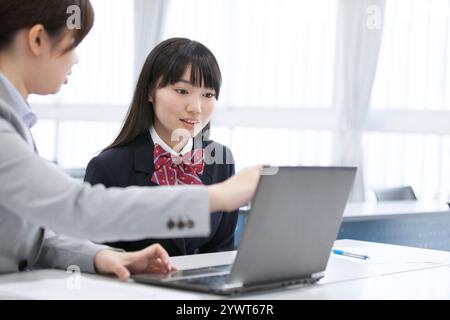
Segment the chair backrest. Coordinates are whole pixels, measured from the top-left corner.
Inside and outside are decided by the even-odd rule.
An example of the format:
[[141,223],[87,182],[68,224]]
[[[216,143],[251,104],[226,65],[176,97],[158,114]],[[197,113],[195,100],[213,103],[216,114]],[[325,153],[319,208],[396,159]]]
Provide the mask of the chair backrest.
[[72,168],[68,169],[65,169],[65,172],[74,178],[81,180],[84,180],[85,174],[85,168]]
[[400,201],[405,200],[403,201],[412,200],[417,200],[417,198],[412,187],[410,186],[400,186],[402,187],[384,188],[374,188],[375,196],[376,194],[377,201]]

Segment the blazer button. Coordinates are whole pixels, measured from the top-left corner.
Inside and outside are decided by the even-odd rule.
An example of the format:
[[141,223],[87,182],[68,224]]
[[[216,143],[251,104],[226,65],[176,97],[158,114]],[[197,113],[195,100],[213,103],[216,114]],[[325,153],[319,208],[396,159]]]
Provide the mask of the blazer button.
[[187,222],[187,226],[190,230],[191,229],[193,228],[195,224],[194,223],[190,218]]
[[21,260],[18,264],[18,269],[19,271],[23,271],[27,268],[28,264],[27,260],[25,259],[23,260]]
[[177,226],[179,230],[184,229],[185,225],[185,223],[181,220],[179,220]]
[[173,220],[169,220],[167,223],[167,228],[169,229],[173,229],[175,226],[175,224]]

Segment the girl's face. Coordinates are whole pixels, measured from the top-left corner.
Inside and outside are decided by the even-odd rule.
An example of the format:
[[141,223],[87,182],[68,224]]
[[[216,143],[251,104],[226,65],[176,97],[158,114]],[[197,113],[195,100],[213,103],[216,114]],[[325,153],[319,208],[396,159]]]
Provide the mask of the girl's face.
[[41,54],[34,65],[34,78],[32,82],[30,93],[34,93],[44,95],[57,93],[60,89],[62,85],[68,82],[68,77],[74,64],[78,62],[78,58],[75,49],[66,50],[72,46],[74,39],[73,34],[67,31],[62,40],[56,44],[52,43],[50,38],[46,35],[45,43],[48,45],[42,46]]
[[[207,125],[210,120],[216,101],[216,93],[214,89],[194,86],[190,81],[191,68],[188,67],[180,80],[174,84],[170,84],[162,88],[157,88],[149,98],[153,104],[155,116],[154,127],[158,134],[166,143],[177,151],[183,147],[187,141],[186,137],[194,137]],[[183,137],[181,145],[179,141],[181,136]]]

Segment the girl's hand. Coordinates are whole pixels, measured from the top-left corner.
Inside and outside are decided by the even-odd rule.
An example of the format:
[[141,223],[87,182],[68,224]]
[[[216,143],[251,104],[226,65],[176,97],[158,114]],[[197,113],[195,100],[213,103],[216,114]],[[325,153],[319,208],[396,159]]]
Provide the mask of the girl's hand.
[[246,168],[224,182],[213,185],[207,187],[209,197],[210,211],[233,211],[248,203],[253,198],[263,167],[264,166],[256,166],[254,167]]
[[120,252],[107,249],[101,250],[95,255],[94,262],[97,273],[107,275],[113,274],[123,281],[125,281],[129,278],[130,274],[149,273],[165,273],[178,270],[171,265],[168,254],[162,246],[158,244],[154,244],[142,250],[134,252]]

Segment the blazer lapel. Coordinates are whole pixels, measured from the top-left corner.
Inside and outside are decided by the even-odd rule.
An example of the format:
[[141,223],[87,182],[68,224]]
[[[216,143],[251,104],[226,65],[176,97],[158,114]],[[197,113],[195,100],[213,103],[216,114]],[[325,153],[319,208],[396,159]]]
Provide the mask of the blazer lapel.
[[0,99],[7,104],[0,104],[0,114],[11,123],[16,130],[31,147],[36,151],[33,139],[31,133],[30,129],[27,127],[17,109],[15,101],[11,94],[3,83],[0,78]]
[[143,186],[154,185],[151,181],[151,178],[154,171],[153,154],[153,142],[150,136],[149,132],[141,134],[136,140],[136,142],[133,146],[134,156],[134,172],[131,183],[135,185]]
[[[213,165],[209,164],[209,165],[205,163],[204,169],[202,174],[199,176],[201,180],[204,185],[211,185],[213,180],[211,170],[213,169]],[[202,142],[202,146],[203,150],[206,150],[207,145],[207,141],[203,140]]]
[[[142,186],[158,186],[151,181],[154,171],[154,156],[153,158],[154,143],[152,139],[149,131],[148,130],[140,136],[139,136],[134,147],[134,173],[132,179],[132,184]],[[186,255],[186,244],[184,238],[180,238],[176,239],[171,239],[182,255]]]
[[212,179],[211,172],[212,166],[210,165],[205,165],[204,167],[203,174],[199,175],[200,179],[204,185],[208,185],[212,184]]

